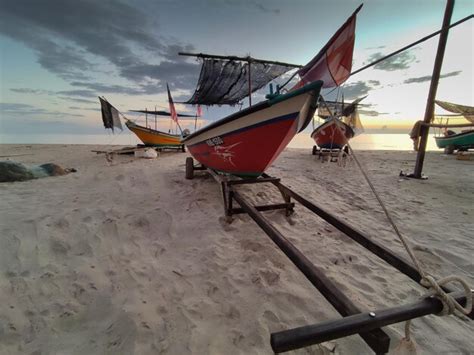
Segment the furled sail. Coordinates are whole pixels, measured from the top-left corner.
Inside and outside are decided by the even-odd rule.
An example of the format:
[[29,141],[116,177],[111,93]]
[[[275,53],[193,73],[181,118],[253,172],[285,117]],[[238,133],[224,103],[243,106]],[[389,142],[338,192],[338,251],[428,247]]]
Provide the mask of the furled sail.
[[106,129],[110,129],[114,130],[114,127],[118,128],[122,130],[123,130],[120,119],[119,115],[119,111],[103,98],[99,97],[99,98],[101,105],[102,118],[104,126]]
[[[216,104],[220,105],[225,104],[234,105],[249,95],[250,93],[260,89],[272,80],[276,78],[295,67],[294,65],[279,64],[270,62],[260,61],[253,61],[250,57],[248,62],[240,59],[231,59],[203,58],[203,62],[197,87],[193,95],[186,103],[191,104],[213,105]],[[250,76],[249,73],[249,63],[250,65]]]
[[[161,116],[165,116],[169,117],[170,116],[170,112],[162,110],[157,110],[159,111],[153,110],[130,110],[130,112],[135,112],[148,114],[153,115]],[[180,117],[195,117],[195,115],[183,114],[178,113],[177,116]]]

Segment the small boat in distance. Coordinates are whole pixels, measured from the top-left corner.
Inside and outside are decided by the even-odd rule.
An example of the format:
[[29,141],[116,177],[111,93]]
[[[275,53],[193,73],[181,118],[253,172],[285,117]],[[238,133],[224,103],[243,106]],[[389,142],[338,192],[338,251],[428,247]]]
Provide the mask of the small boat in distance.
[[319,149],[343,149],[347,145],[349,140],[354,136],[354,132],[352,128],[348,125],[339,119],[335,117],[331,117],[325,122],[316,128],[311,134],[311,138],[313,138],[316,144]]
[[[119,115],[122,115],[125,121],[125,125],[142,141],[145,146],[159,148],[168,148],[181,149],[184,153],[185,149],[181,141],[182,138],[189,134],[189,129],[182,130],[178,122],[178,117],[193,117],[197,121],[198,114],[194,115],[180,114],[176,113],[176,112],[169,88],[167,88],[170,108],[170,112],[165,111],[131,110],[131,112],[135,112],[144,113],[146,121],[145,126],[140,125],[129,119],[122,114],[103,97],[98,97],[101,103],[102,113],[102,117],[105,128],[109,128],[113,130],[116,127],[122,129],[121,123]],[[168,133],[157,130],[157,116],[163,116],[170,117],[172,121],[174,121],[181,132],[181,134],[176,133],[174,134],[170,132]],[[155,129],[150,128],[148,125],[148,114],[151,114],[155,116]]]
[[318,116],[326,121],[317,127],[311,132],[311,137],[316,144],[313,148],[313,156],[319,150],[343,150],[348,143],[350,139],[363,130],[362,125],[358,116],[357,107],[360,102],[367,96],[365,96],[354,101],[345,107],[343,102],[329,102],[325,101],[321,98],[323,105],[320,104],[318,111]]
[[181,143],[182,135],[176,134],[167,133],[138,125],[131,120],[127,120],[125,124],[143,143],[146,146],[161,148],[176,148],[180,149],[184,152],[184,145]]

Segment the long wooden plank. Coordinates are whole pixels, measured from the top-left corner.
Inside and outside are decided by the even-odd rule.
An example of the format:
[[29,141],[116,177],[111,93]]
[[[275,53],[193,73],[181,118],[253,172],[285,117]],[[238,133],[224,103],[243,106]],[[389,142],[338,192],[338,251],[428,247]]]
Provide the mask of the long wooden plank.
[[[235,200],[262,229],[293,263],[306,277],[324,296],[334,307],[341,315],[346,316],[361,313],[361,310],[336,286],[325,276],[324,272],[319,269],[272,225],[261,214],[236,191],[232,191]],[[380,329],[376,329],[369,332],[363,332],[360,335],[372,349],[375,353],[386,353],[389,347],[390,339],[387,334]]]

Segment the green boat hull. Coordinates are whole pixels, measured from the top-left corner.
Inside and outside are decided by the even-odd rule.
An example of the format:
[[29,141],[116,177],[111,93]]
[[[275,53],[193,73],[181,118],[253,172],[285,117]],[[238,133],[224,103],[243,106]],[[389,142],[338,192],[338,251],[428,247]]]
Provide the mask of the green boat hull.
[[442,137],[435,137],[436,145],[437,143],[438,148],[444,148],[451,147],[454,149],[470,149],[474,148],[474,129],[469,131]]

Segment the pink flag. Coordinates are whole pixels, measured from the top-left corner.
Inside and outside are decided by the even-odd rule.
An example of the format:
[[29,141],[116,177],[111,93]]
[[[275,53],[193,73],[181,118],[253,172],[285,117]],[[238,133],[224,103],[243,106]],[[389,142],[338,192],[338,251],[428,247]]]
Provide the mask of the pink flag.
[[178,122],[178,118],[177,114],[170,91],[168,84],[167,83],[167,88],[169,104],[169,108],[171,117],[175,122]]
[[200,105],[197,105],[197,107],[196,116],[201,117],[202,115],[202,110]]
[[301,80],[295,85],[294,89],[304,86],[304,85],[317,80],[324,80],[323,88],[328,88],[341,85],[350,76],[355,37],[356,15],[362,6],[361,4],[352,15],[321,50],[311,61],[298,71]]

